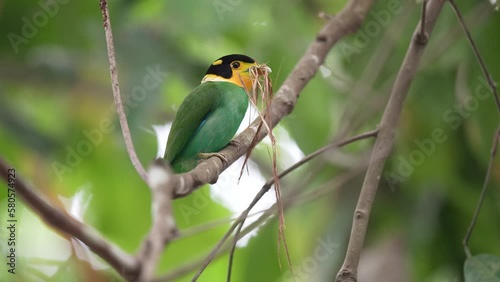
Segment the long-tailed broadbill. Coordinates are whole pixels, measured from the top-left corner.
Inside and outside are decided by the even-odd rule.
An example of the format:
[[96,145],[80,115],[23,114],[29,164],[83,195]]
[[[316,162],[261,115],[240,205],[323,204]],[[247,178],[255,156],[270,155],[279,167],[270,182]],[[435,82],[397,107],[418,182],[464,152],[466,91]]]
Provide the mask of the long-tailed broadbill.
[[267,72],[271,71],[268,67],[258,65],[255,60],[245,55],[233,54],[219,58],[211,64],[201,82],[182,102],[173,122],[168,138],[164,159],[169,162],[176,173],[183,173],[194,169],[200,160],[213,156],[230,142],[242,121],[248,106],[248,96],[247,92],[251,91],[254,81],[250,74],[250,69],[255,68],[258,75],[264,74],[262,67],[267,68]]

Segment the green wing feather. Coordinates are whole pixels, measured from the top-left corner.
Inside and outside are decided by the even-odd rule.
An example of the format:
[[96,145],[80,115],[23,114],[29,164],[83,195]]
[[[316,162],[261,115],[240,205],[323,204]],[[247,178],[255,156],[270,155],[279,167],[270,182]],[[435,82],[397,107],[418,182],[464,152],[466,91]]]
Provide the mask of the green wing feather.
[[171,129],[167,143],[165,158],[172,166],[175,172],[186,172],[194,168],[198,161],[197,153],[207,153],[216,152],[226,146],[234,135],[242,120],[246,111],[248,104],[248,98],[246,93],[241,87],[229,82],[205,82],[193,90],[191,94],[187,96],[181,105],[177,113]]
[[213,93],[215,89],[204,83],[196,88],[185,98],[176,115],[169,134],[165,154],[165,158],[170,164],[178,156],[182,149],[188,142],[203,122],[212,108],[216,106],[218,98],[217,93]]

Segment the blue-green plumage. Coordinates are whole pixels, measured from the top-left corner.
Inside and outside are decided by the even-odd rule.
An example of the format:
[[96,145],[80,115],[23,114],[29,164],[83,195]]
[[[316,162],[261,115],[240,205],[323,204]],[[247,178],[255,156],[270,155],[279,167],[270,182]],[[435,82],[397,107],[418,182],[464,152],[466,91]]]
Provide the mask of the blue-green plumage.
[[244,116],[248,106],[248,96],[243,88],[233,83],[224,81],[206,81],[192,91],[192,93],[187,96],[181,105],[174,120],[167,143],[165,158],[172,166],[174,172],[179,173],[186,172],[194,168],[197,164],[199,160],[198,154],[218,152],[228,144],[236,132]]

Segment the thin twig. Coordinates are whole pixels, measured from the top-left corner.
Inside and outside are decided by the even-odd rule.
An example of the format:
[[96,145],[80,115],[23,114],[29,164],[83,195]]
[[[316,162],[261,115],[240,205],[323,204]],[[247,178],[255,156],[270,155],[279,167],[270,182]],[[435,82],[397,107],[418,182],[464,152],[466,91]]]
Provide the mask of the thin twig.
[[492,148],[490,154],[490,158],[487,170],[478,202],[471,221],[466,234],[463,240],[463,244],[465,253],[466,253],[467,257],[471,257],[472,255],[468,246],[468,242],[470,238],[475,227],[476,222],[483,204],[487,189],[493,165],[494,165],[494,160],[496,155],[498,143],[500,142],[500,123],[497,128],[493,139]]
[[139,160],[134,147],[122,101],[118,79],[118,71],[116,63],[115,52],[112,32],[108,9],[107,0],[100,0],[100,7],[103,17],[103,25],[105,33],[108,55],[113,95],[116,109],[119,119],[124,139],[127,151],[134,167],[143,180],[147,183],[147,173]]
[[[239,238],[237,237],[240,235],[241,231],[246,219],[248,216],[248,208],[245,212],[243,217],[240,215],[242,218],[241,222],[239,224],[238,228],[237,228],[233,239],[233,243],[229,254],[229,260],[227,276],[227,282],[231,282],[231,275],[234,258],[235,251],[236,249],[236,245]],[[283,205],[282,205],[278,208],[279,212],[283,212]],[[278,244],[280,243],[278,240]]]
[[342,267],[338,273],[336,280],[344,282],[349,281],[357,281],[357,270],[367,228],[369,217],[385,162],[392,148],[396,129],[405,99],[412,81],[417,71],[419,64],[421,58],[427,42],[444,2],[440,0],[430,0],[427,5],[425,31],[421,33],[421,22],[416,28],[412,40],[393,86],[393,89],[389,101],[386,107],[381,120],[379,130],[371,156],[354,215],[352,227],[346,254]]
[[[183,230],[179,232],[178,236],[176,236],[173,240],[177,241],[180,240],[197,235],[204,232],[209,231],[227,224],[234,222],[235,218],[228,216],[230,217],[227,217],[215,220],[202,224],[197,225]],[[252,217],[257,215],[261,213],[262,212],[255,212],[250,214],[249,213],[248,217]]]
[[229,229],[219,241],[215,247],[212,250],[204,261],[200,268],[191,281],[195,281],[199,278],[202,273],[206,268],[210,262],[214,259],[216,255],[219,250],[230,236],[235,229],[241,221],[242,219],[242,218],[241,214],[231,226]]
[[[121,275],[126,279],[130,279],[136,276],[138,272],[139,266],[138,260],[125,252],[115,245],[105,239],[93,228],[79,221],[61,209],[57,208],[57,204],[52,203],[24,180],[16,170],[14,190],[34,212],[50,226],[56,230],[70,235],[89,247],[90,250],[106,261]],[[8,170],[13,168],[0,157],[0,175],[8,184]]]
[[154,277],[158,260],[166,245],[178,234],[173,215],[172,208],[173,192],[179,180],[178,176],[174,174],[168,166],[161,160],[157,160],[151,167],[148,174],[149,183],[152,193],[152,212],[153,218],[152,227],[137,256],[141,264],[141,272],[138,281],[151,281]]
[[[222,238],[210,253],[201,267],[193,279],[193,281],[197,280],[201,274],[216,255],[219,249],[231,235],[238,225],[243,225],[244,222],[251,210],[258,202],[270,189],[275,182],[275,176],[267,181],[256,195],[245,211],[242,212]],[[301,160],[279,174],[278,177],[280,179],[309,161],[315,157],[333,148],[339,148],[357,141],[376,136],[379,130],[372,130],[339,142],[334,142],[308,155]],[[239,233],[235,233],[235,238],[239,238]],[[232,247],[234,250],[237,239],[236,239]],[[230,257],[230,265],[232,265],[232,257]],[[234,253],[233,249],[230,253]]]
[[[493,167],[500,135],[500,120],[493,137],[489,162],[479,199],[471,221],[463,241],[464,250],[468,258],[472,256],[472,255],[468,246],[468,243],[473,232],[481,209],[484,201],[489,181],[492,168]],[[450,5],[455,13],[466,36],[481,69],[493,93],[497,108],[497,112],[500,118],[500,100],[497,91],[496,85],[482,58],[476,45],[470,33],[458,7],[454,0],[449,0]]]
[[[449,51],[451,47],[457,44],[462,39],[461,37],[463,30],[461,26],[452,26],[451,28],[432,41],[437,42],[439,44],[434,44],[432,49],[427,52],[421,63],[421,70],[422,70],[433,64],[439,58]],[[464,21],[468,23],[468,27],[471,29],[481,28],[494,13],[489,2],[485,1],[481,1],[464,16]]]
[[454,0],[448,0],[458,19],[460,24],[466,35],[470,45],[485,77],[493,92],[495,100],[499,115],[500,115],[500,99],[498,95],[496,85],[487,69],[487,68],[471,35],[467,27],[459,9]]
[[[334,142],[306,156],[302,159],[282,172],[279,176],[281,178],[309,161],[317,156],[322,154],[327,151],[333,148],[339,148],[357,141],[369,138],[374,137],[379,133],[379,129],[373,129],[375,130],[368,131],[337,143]],[[270,179],[266,185],[271,185],[273,184]]]

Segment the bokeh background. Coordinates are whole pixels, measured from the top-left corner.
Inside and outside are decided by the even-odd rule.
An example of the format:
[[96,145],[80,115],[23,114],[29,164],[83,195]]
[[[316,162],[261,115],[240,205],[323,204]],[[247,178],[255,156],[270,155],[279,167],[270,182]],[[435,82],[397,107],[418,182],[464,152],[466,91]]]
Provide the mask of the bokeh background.
[[[130,164],[113,105],[105,41],[98,1],[53,0],[25,1],[0,1],[0,153],[18,173],[52,201],[95,228],[107,238],[128,252],[135,252],[150,227],[150,192]],[[450,6],[445,4],[410,91],[399,125],[394,149],[386,165],[370,220],[364,255],[360,267],[360,281],[463,281],[464,252],[462,242],[478,199],[489,161],[493,133],[498,122],[497,110],[477,62]],[[325,21],[317,13],[336,14],[347,1],[305,0],[244,1],[238,0],[192,1],[118,0],[109,2],[122,93],[126,100],[127,115],[136,150],[143,164],[147,165],[156,157],[158,147],[152,125],[162,125],[171,121],[182,100],[200,81],[209,64],[225,54],[244,53],[270,66],[275,90],[279,87]],[[280,156],[308,154],[337,138],[345,138],[376,127],[389,96],[392,83],[399,68],[420,15],[420,5],[414,1],[377,1],[358,32],[345,38],[334,47],[320,70],[303,91],[292,114],[284,119],[279,130]],[[327,153],[282,180],[281,185],[287,202],[285,215],[288,246],[297,281],[332,281],[343,261],[352,218],[373,141],[360,141],[341,150]],[[120,281],[120,277],[104,263],[66,235],[54,232],[17,199],[17,275],[8,274],[5,262],[0,263],[0,281]],[[191,196],[175,201],[175,217],[182,235],[166,248],[157,271],[172,281],[190,281],[202,260],[227,230],[234,211],[227,207],[231,199],[213,199],[215,194],[224,196],[224,187],[205,187]],[[272,216],[244,246],[237,249],[233,271],[233,281],[292,281],[283,248],[278,252],[278,221]],[[494,81],[500,81],[500,15],[489,1],[457,1]],[[493,168],[489,189],[470,244],[472,252],[500,255],[500,163],[497,155]],[[234,194],[250,186],[258,190],[271,175],[269,148],[262,146],[254,152],[252,173],[260,173],[258,178],[246,178],[239,185],[228,175],[224,181]],[[199,281],[224,281],[226,276],[228,255],[226,251],[208,267]],[[7,251],[7,186],[1,183],[0,202],[0,249],[4,258]],[[280,171],[292,162],[278,159]],[[242,191],[248,202],[254,194]]]

